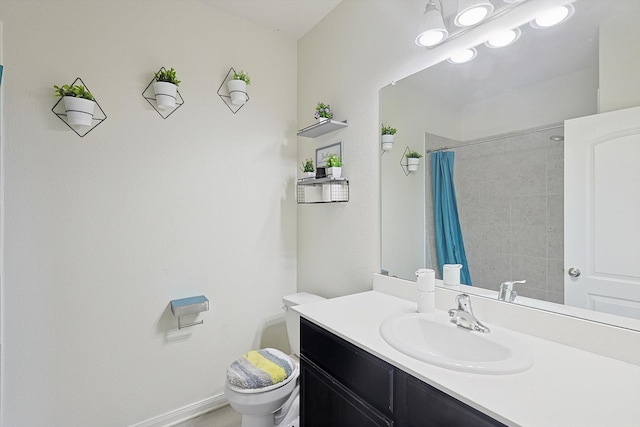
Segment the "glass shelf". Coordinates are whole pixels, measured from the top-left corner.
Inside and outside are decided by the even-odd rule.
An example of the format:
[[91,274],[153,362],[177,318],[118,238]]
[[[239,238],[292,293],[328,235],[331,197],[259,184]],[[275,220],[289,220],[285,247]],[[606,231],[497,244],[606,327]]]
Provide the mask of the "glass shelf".
[[338,121],[330,119],[323,122],[317,123],[302,129],[297,132],[297,135],[310,138],[315,138],[324,134],[338,130],[349,126],[347,120],[342,121]]

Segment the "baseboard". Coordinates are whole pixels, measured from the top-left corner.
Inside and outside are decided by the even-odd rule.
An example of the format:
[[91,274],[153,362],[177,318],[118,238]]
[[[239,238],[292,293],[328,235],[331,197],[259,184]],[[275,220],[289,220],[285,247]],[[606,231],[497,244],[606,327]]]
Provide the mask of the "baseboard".
[[131,427],[164,427],[173,426],[177,424],[223,407],[229,404],[228,402],[223,394],[219,394],[183,407],[158,416],[150,419],[130,426]]

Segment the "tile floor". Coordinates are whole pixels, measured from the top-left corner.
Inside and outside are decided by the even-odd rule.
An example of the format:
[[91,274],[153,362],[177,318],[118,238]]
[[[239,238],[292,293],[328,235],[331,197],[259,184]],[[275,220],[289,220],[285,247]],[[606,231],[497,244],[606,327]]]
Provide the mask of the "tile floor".
[[241,416],[229,406],[225,406],[225,407],[185,422],[172,426],[175,427],[241,427]]

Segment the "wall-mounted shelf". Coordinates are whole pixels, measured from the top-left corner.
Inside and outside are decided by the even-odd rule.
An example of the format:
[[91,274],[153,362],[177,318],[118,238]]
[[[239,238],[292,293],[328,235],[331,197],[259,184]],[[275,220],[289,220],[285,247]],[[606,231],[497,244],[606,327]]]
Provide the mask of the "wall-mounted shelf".
[[328,177],[317,179],[302,179],[297,181],[297,204],[330,203],[349,202],[349,180],[345,178],[338,178]]
[[315,138],[324,134],[338,130],[349,126],[347,120],[342,121],[338,121],[330,119],[323,122],[317,123],[302,129],[297,132],[297,135],[310,138]]

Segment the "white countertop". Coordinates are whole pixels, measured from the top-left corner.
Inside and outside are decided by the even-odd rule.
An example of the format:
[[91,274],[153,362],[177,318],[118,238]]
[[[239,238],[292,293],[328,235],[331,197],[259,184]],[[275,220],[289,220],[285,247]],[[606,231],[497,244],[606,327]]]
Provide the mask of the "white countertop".
[[[416,303],[375,291],[370,291],[293,307],[302,316],[389,363],[506,424],[514,426],[567,427],[640,426],[640,367],[514,331],[508,331],[530,349],[534,359],[533,367],[522,373],[510,375],[494,375],[472,374],[445,369],[416,360],[399,352],[385,342],[378,332],[381,322],[395,314],[416,312]],[[483,321],[490,328],[502,328]]]

